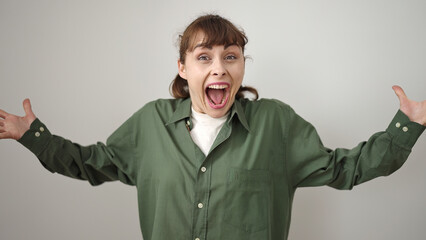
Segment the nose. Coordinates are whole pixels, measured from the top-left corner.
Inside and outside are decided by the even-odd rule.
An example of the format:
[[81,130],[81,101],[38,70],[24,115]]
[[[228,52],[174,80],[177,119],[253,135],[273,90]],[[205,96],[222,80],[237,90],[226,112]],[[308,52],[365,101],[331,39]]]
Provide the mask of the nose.
[[226,75],[226,69],[223,62],[220,60],[215,60],[212,66],[212,75],[220,77]]

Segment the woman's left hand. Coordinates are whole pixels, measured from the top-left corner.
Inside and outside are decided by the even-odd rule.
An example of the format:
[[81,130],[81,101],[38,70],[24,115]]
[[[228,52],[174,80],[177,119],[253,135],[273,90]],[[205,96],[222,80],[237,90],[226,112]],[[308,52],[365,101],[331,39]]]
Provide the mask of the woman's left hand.
[[411,121],[416,122],[422,125],[426,126],[426,100],[419,102],[414,101],[409,99],[408,98],[401,87],[395,85],[395,86],[392,87],[400,101],[400,109]]

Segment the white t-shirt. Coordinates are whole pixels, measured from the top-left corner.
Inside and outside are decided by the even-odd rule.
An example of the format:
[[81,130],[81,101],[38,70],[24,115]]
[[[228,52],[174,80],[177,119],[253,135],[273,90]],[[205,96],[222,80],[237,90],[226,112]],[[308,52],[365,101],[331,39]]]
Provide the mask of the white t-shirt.
[[197,112],[191,107],[192,130],[191,128],[190,134],[192,138],[196,145],[200,148],[203,153],[207,156],[220,130],[224,124],[227,119],[229,112],[224,116],[219,118],[211,118],[208,114],[204,114]]

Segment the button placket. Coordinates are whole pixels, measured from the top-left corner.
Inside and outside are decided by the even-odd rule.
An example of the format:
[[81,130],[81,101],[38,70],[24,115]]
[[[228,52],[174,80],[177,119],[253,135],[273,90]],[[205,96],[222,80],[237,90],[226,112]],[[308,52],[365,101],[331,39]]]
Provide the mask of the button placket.
[[201,160],[202,164],[198,167],[196,192],[197,192],[194,205],[194,217],[193,222],[194,220],[193,237],[195,239],[204,239],[206,235],[208,214],[207,208],[209,200],[210,190],[209,192],[210,186],[210,171],[207,171],[208,165],[204,154]]

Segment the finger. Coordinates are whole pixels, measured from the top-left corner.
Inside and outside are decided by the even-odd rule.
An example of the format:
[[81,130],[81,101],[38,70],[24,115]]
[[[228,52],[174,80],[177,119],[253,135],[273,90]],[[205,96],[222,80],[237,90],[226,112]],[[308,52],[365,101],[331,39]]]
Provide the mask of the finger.
[[401,87],[396,85],[395,84],[392,88],[399,99],[400,103],[402,104],[408,99],[405,93]]
[[28,98],[24,100],[23,103],[23,107],[26,115],[34,115],[34,112],[33,114],[31,104],[29,99]]
[[0,133],[6,132],[4,124],[4,120],[1,120],[0,118]]
[[5,119],[8,114],[8,113],[0,109],[0,118],[1,118]]
[[11,138],[10,134],[7,132],[2,132],[4,133],[0,133],[0,139],[4,139]]

